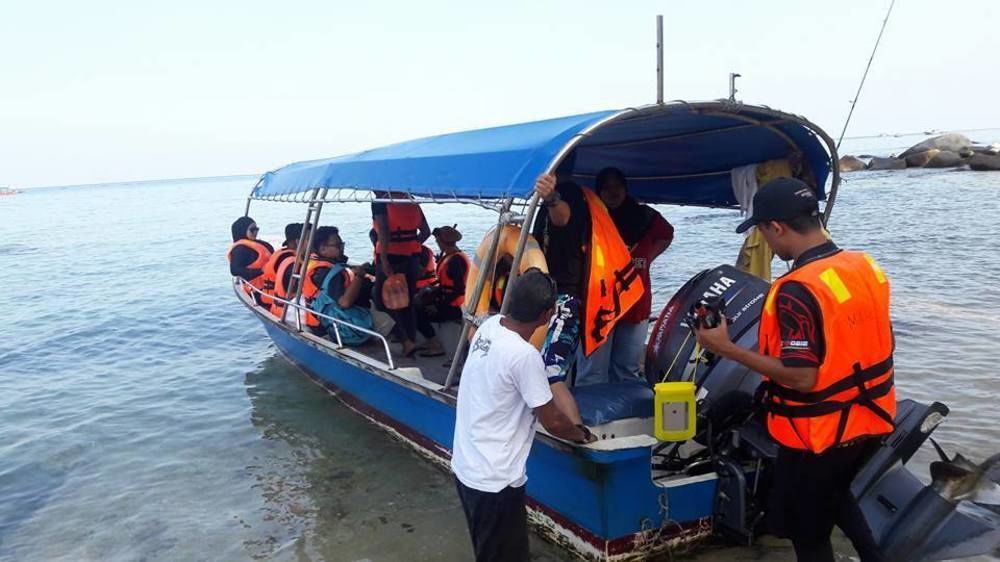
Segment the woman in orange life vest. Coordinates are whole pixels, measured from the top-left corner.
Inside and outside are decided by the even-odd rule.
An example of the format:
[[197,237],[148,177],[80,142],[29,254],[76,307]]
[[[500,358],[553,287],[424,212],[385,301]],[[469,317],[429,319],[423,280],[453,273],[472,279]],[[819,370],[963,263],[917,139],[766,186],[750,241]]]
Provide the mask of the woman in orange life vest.
[[608,341],[589,357],[578,356],[576,384],[581,385],[608,382],[618,382],[642,379],[641,368],[641,358],[645,349],[652,298],[651,282],[649,272],[652,262],[669,247],[673,239],[674,229],[659,212],[647,205],[641,204],[628,194],[627,181],[623,173],[617,168],[607,167],[598,172],[595,182],[596,191],[607,207],[615,226],[629,250],[636,270],[642,279],[644,287],[642,298],[628,310],[608,336]]
[[798,560],[834,560],[829,535],[836,524],[852,542],[863,562],[881,560],[877,546],[849,492],[851,481],[885,434],[892,432],[896,408],[892,360],[894,344],[889,311],[889,280],[871,257],[859,252],[843,251],[825,236],[813,190],[801,180],[780,177],[768,183],[753,197],[753,216],[738,227],[738,233],[756,225],[772,249],[784,260],[795,260],[791,271],[774,282],[766,298],[759,328],[760,353],[732,344],[725,326],[697,330],[697,339],[706,349],[747,366],[767,377],[767,430],[779,444],[768,513],[772,530],[792,540]]
[[417,328],[427,341],[426,349],[418,354],[424,357],[437,357],[445,355],[446,351],[437,337],[432,322],[462,322],[462,308],[469,266],[469,257],[457,247],[457,242],[462,239],[461,233],[453,226],[436,227],[432,233],[441,252],[437,258],[436,277],[438,284],[422,290],[416,297]]
[[[397,337],[402,343],[402,351],[404,356],[412,357],[418,350],[416,343],[416,320],[414,308],[412,304],[416,289],[416,283],[419,276],[419,257],[422,245],[430,237],[430,229],[419,205],[412,203],[372,203],[372,216],[377,238],[376,245],[377,262],[375,296],[378,306],[382,310],[387,310],[382,302],[382,289],[386,279],[395,272],[405,275],[411,306],[401,310],[389,311],[395,323]],[[378,197],[384,199],[390,198],[404,201],[408,199],[408,195],[397,192],[375,192]]]
[[[264,269],[273,251],[273,247],[266,242],[257,239],[259,229],[255,221],[246,215],[238,218],[231,226],[231,231],[233,242],[228,252],[228,257],[231,275],[242,278],[258,289],[263,290],[265,286]],[[247,292],[253,294],[256,302],[262,304],[260,294],[247,288]]]
[[605,207],[596,194],[570,181],[557,181],[555,175],[541,175],[534,186],[546,209],[537,214],[532,233],[544,252],[551,277],[555,280],[559,296],[542,350],[552,392],[557,404],[574,423],[582,423],[575,402],[566,385],[566,378],[581,346],[587,356],[604,343],[619,318],[642,296],[642,283],[634,267],[631,257]]
[[[303,227],[303,223],[291,223],[285,226],[285,241],[282,248],[272,254],[264,269],[264,288],[265,292],[282,299],[287,298],[287,288],[289,284],[292,271],[290,267],[282,267],[286,261],[294,262]],[[277,301],[271,300],[271,313],[281,318],[284,310],[284,304]]]

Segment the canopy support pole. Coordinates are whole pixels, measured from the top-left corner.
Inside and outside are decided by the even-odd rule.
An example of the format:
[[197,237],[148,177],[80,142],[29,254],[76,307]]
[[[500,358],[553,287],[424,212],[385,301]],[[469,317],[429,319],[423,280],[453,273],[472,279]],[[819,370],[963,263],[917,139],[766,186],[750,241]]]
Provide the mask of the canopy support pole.
[[463,327],[444,385],[444,390],[451,389],[462,363],[462,359],[467,349],[472,327],[472,320],[482,298],[482,292],[488,277],[492,276],[499,242],[504,226],[509,220],[508,214],[513,200],[508,198],[504,203],[498,219],[494,235],[490,243],[490,247],[480,267],[473,294],[475,296],[472,300],[465,303],[463,318]]
[[[308,235],[300,238],[289,284],[288,293],[292,302],[299,303],[304,282],[303,276],[307,270],[310,259],[310,253],[323,204],[322,200],[327,190],[326,188],[318,188],[313,190],[307,210],[303,225],[304,232]],[[296,310],[296,324],[298,331],[302,332],[302,314]]]
[[248,196],[245,208],[244,216],[249,216],[249,212],[251,205],[251,203],[254,198],[254,194],[257,188],[262,182],[262,178],[256,181],[253,188]]
[[662,105],[664,101],[663,54],[663,16],[658,14],[656,18],[657,26],[657,42],[656,46],[657,54],[657,94],[656,103]]

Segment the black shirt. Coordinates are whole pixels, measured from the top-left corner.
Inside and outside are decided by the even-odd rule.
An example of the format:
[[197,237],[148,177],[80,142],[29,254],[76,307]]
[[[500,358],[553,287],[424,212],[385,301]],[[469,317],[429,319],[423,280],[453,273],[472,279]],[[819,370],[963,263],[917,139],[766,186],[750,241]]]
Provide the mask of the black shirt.
[[[349,285],[347,284],[348,273],[345,267],[335,278],[330,280],[327,290],[328,296],[337,302],[346,292]],[[367,308],[371,306],[370,300],[371,290],[370,283],[366,277],[358,278],[356,277],[353,282],[360,282],[365,284],[361,288],[352,306]],[[329,269],[324,268],[324,272],[328,272]]]
[[559,293],[582,297],[585,280],[586,260],[584,249],[589,240],[590,222],[588,207],[581,188],[561,183],[557,188],[561,197],[570,207],[570,218],[565,226],[557,226],[551,223],[547,208],[543,208],[537,214],[532,233],[540,245],[545,255],[550,274],[556,282]]
[[[263,273],[263,269],[250,269],[248,266],[258,259],[258,252],[250,247],[241,244],[233,247],[230,256],[230,267],[231,275],[240,277],[249,282]],[[273,247],[268,243],[261,240],[256,240],[261,244],[273,253]]]
[[[781,340],[781,360],[784,365],[790,367],[818,367],[825,359],[825,337],[823,331],[822,312],[816,299],[803,284],[790,280],[779,288],[776,298],[777,313]],[[793,270],[813,261],[833,255],[841,251],[831,240],[804,252],[793,263]]]

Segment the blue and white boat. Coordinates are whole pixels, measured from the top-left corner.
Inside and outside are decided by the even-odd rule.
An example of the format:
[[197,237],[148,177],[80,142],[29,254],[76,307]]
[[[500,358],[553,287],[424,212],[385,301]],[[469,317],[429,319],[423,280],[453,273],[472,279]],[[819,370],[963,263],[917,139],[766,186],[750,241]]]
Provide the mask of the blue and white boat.
[[[317,225],[324,206],[341,202],[376,201],[477,205],[497,212],[497,226],[531,224],[538,203],[531,190],[540,173],[556,173],[590,186],[598,170],[611,165],[626,171],[631,193],[642,202],[736,209],[731,170],[796,154],[809,169],[829,217],[839,180],[836,145],[824,131],[804,118],[764,107],[721,101],[689,103],[681,102],[584,114],[529,123],[430,137],[329,159],[294,163],[263,175],[248,198],[246,212],[254,202],[297,202],[305,205],[305,224]],[[699,414],[699,437],[683,444],[661,444],[654,436],[653,390],[641,384],[574,389],[584,420],[601,439],[590,446],[567,443],[539,430],[528,463],[529,519],[537,533],[588,560],[625,560],[689,546],[717,532],[744,542],[753,539],[757,514],[755,495],[775,445],[745,417],[733,428],[703,412]],[[259,319],[281,353],[349,407],[442,467],[448,468],[455,422],[456,384],[466,338],[455,339],[456,354],[450,372],[437,360],[395,358],[381,334],[364,347],[347,347],[304,330],[297,316],[281,320],[253,302],[234,278],[235,293]],[[882,542],[899,541],[897,518],[921,508],[916,497],[925,488],[901,466],[947,412],[947,407],[906,402],[900,406],[900,437],[869,465],[867,478],[858,490],[859,502],[870,498]],[[651,337],[650,347],[671,346],[686,367],[694,352],[677,313],[689,297],[714,287],[729,300],[745,299],[745,326],[733,326],[744,345],[756,344],[756,315],[766,283],[741,278],[723,267],[697,275],[667,306]],[[735,392],[752,395],[760,378],[730,365],[716,365],[715,370]],[[980,510],[973,515],[983,524],[962,537],[996,537],[998,523]],[[704,374],[698,376],[699,408],[711,407],[710,385]],[[692,375],[670,366],[655,373],[655,377],[675,380]],[[926,545],[920,553],[953,554],[943,543]],[[490,267],[481,267],[475,288],[482,290]],[[522,228],[514,269],[529,236]],[[300,250],[295,271],[301,271],[308,256]],[[297,299],[289,298],[288,307],[298,308]],[[495,259],[496,243],[487,259]],[[941,520],[957,516],[954,509]]]

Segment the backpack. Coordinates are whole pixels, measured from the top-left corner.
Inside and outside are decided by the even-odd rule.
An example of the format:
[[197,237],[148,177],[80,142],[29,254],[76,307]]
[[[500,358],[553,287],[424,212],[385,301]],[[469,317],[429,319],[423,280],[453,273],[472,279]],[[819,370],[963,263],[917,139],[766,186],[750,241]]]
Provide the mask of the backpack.
[[[341,264],[334,264],[325,277],[319,292],[312,302],[310,307],[313,311],[368,330],[373,330],[373,322],[371,313],[368,309],[358,306],[342,308],[337,301],[329,296],[329,283],[346,268]],[[371,335],[343,324],[336,324],[323,317],[319,317],[321,324],[326,327],[332,340],[337,341],[337,332],[343,345],[354,346],[365,344],[372,336]]]

